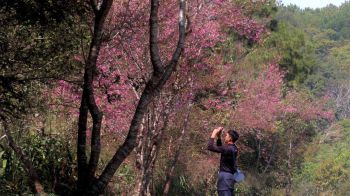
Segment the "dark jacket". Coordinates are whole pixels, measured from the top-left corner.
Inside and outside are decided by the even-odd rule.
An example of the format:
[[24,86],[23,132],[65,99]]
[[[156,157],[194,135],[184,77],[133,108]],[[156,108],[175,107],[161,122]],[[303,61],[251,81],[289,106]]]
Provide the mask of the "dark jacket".
[[211,152],[221,153],[220,164],[219,171],[221,171],[228,172],[233,174],[236,170],[235,165],[237,154],[238,151],[236,145],[232,144],[226,144],[222,145],[221,139],[219,139],[216,141],[216,145],[213,138],[210,138],[208,144],[208,150],[213,151]]

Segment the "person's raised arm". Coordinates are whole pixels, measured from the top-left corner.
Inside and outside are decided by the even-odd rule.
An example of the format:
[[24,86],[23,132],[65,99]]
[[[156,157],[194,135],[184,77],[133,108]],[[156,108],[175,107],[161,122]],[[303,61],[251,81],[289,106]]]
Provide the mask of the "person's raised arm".
[[[210,151],[216,152],[219,153],[223,153],[226,149],[222,147],[222,145],[220,137],[221,132],[223,129],[223,127],[219,127],[215,129],[214,129],[208,142],[208,148],[206,148]],[[218,137],[218,138],[216,145],[214,140]]]
[[217,147],[218,146],[222,146],[222,142],[221,137],[220,138],[221,133],[218,133],[218,138],[216,142]]

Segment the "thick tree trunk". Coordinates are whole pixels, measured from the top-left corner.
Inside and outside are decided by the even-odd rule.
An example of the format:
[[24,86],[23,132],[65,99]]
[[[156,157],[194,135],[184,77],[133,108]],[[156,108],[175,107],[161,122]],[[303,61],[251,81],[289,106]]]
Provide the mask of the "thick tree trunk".
[[46,194],[40,180],[35,168],[29,158],[24,154],[22,150],[16,143],[12,137],[9,128],[5,119],[2,119],[3,128],[7,138],[8,142],[8,143],[11,148],[22,163],[27,172],[29,177],[29,181],[31,184],[32,189],[34,193],[36,193],[40,195],[46,195]]
[[[94,22],[94,26],[91,44],[85,67],[84,78],[83,92],[82,96],[79,116],[78,129],[77,154],[78,164],[78,193],[83,194],[88,185],[91,185],[95,179],[95,174],[99,159],[101,147],[100,140],[100,134],[102,118],[102,114],[97,105],[94,96],[93,82],[97,67],[96,65],[102,41],[104,23],[113,2],[113,0],[103,0],[99,7],[95,1],[96,0],[91,0],[90,3],[95,15]],[[89,111],[93,121],[91,140],[91,148],[89,164],[87,164],[86,147],[86,133],[88,113]]]
[[[86,145],[86,132],[88,113],[88,109],[86,101],[86,99],[82,99],[80,109],[78,125],[78,135],[77,152],[78,172],[78,181],[77,186],[78,190],[83,190],[84,188],[87,183],[87,166]],[[85,95],[82,96],[85,97]]]

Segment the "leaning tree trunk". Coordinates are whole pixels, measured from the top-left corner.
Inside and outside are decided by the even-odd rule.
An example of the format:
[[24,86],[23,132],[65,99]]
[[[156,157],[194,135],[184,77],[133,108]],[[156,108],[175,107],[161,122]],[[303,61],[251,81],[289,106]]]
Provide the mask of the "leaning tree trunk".
[[278,136],[276,133],[273,137],[272,142],[272,147],[270,155],[265,168],[263,172],[261,173],[264,174],[265,174],[270,166],[272,161],[274,157],[275,151],[277,144],[276,145]]
[[4,131],[5,134],[9,145],[21,162],[28,173],[29,181],[31,183],[31,187],[34,193],[41,195],[46,195],[46,194],[43,187],[41,183],[37,172],[30,159],[24,154],[22,150],[16,143],[12,137],[7,122],[5,118],[1,118]]

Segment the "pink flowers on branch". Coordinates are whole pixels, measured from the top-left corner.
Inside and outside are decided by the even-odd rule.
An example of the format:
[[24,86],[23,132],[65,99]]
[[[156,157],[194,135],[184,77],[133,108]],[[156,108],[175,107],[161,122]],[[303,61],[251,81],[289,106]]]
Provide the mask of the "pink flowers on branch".
[[[152,70],[148,46],[149,42],[149,1],[142,1],[131,0],[124,2],[114,2],[105,25],[105,33],[109,41],[102,44],[98,58],[97,65],[97,75],[93,81],[96,103],[100,108],[103,115],[102,131],[109,132],[125,133],[127,131],[138,100],[146,82],[150,77]],[[259,41],[265,31],[264,26],[244,15],[243,10],[234,4],[228,1],[191,1],[187,3],[187,28],[185,46],[183,56],[177,71],[186,71],[195,65],[211,57],[207,54],[206,50],[213,47],[217,44],[226,40],[229,31],[234,31],[248,39]],[[167,62],[170,58],[176,46],[178,34],[177,25],[178,17],[174,17],[178,12],[178,1],[170,0],[160,1],[159,14],[159,47],[163,62]],[[69,84],[61,82],[54,91],[58,92],[64,88],[65,94],[57,94],[57,97],[61,97],[66,103],[74,103],[79,106],[81,91],[77,91],[75,86],[71,86],[71,95],[67,97],[67,93]],[[77,114],[77,111],[72,110],[72,114]]]
[[[332,120],[334,115],[331,109],[327,109],[327,96],[319,99],[313,99],[305,93],[300,91],[289,91],[285,89],[286,96],[283,98],[283,83],[284,73],[279,68],[277,64],[273,63],[268,65],[262,66],[260,72],[255,79],[252,73],[251,79],[245,78],[237,82],[238,84],[230,91],[234,92],[224,92],[229,95],[225,97],[225,102],[218,99],[209,99],[207,102],[207,106],[221,110],[229,114],[232,124],[242,129],[252,129],[268,131],[276,131],[276,122],[283,119],[287,115],[294,115],[306,121],[321,118],[329,120]],[[230,96],[230,93],[239,97],[236,103],[232,104],[232,100],[237,99],[237,98]]]
[[279,69],[278,65],[274,64],[270,64],[262,67],[262,70],[258,77],[250,81],[246,84],[243,83],[238,89],[241,94],[241,98],[237,105],[236,109],[233,111],[232,120],[237,123],[240,127],[245,128],[252,128],[266,130],[273,130],[275,125],[275,121],[283,109],[282,97],[283,77],[283,73]]

